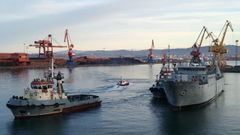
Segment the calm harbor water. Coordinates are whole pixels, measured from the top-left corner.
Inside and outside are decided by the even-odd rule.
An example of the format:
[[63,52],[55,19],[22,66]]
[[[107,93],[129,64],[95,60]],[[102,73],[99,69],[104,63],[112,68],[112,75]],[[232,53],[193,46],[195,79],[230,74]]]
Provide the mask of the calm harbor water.
[[[225,92],[215,101],[205,107],[192,110],[182,111],[174,111],[169,107],[167,103],[153,100],[152,96],[148,89],[153,83],[156,75],[159,72],[161,65],[154,65],[107,66],[87,67],[78,67],[71,69],[64,68],[58,69],[64,73],[65,77],[65,90],[69,92],[74,92],[89,93],[99,95],[103,101],[102,106],[88,111],[55,116],[51,116],[21,120],[15,120],[11,112],[6,106],[8,99],[13,95],[22,95],[24,88],[28,87],[33,78],[37,76],[42,76],[43,69],[27,69],[5,70],[0,70],[0,116],[1,120],[0,125],[0,135],[6,135],[69,135],[67,134],[76,135],[107,135],[105,134],[118,135],[126,134],[137,135],[141,134],[150,135],[170,135],[174,134],[179,135],[183,134],[198,135],[209,134],[213,135],[240,134],[240,91],[239,89],[240,85],[239,81],[240,77],[240,73],[225,73]],[[127,87],[117,87],[116,84],[121,77],[128,79],[131,84]]]

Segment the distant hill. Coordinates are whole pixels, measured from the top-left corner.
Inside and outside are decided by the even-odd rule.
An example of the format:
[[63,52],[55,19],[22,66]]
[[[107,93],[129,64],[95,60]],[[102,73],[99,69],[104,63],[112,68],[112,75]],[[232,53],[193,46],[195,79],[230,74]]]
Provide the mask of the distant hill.
[[[146,57],[148,53],[148,51],[146,50],[103,50],[87,51],[83,51],[75,50],[75,52],[77,55],[78,56],[88,56],[105,57]],[[170,49],[170,53],[171,55],[184,56],[189,56],[192,49],[193,48],[179,48],[175,49]],[[234,56],[236,53],[236,46],[234,45],[226,45],[228,52],[227,56]],[[162,56],[163,51],[162,49],[154,49],[152,53],[156,56]],[[200,50],[202,54],[209,55],[207,54],[211,54],[208,51],[208,46],[203,46]],[[55,56],[64,57],[68,58],[67,57],[67,51],[63,51],[55,53]],[[239,46],[238,48],[238,49],[240,53]],[[167,50],[164,50],[166,52],[167,54]]]

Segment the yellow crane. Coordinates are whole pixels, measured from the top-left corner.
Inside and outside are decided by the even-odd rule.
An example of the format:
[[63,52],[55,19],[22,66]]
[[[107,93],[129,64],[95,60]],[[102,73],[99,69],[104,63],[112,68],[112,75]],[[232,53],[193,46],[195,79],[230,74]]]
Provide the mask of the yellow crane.
[[[227,20],[222,29],[218,37],[219,38],[214,39],[213,42],[213,43],[209,48],[209,52],[212,52],[214,56],[215,60],[217,60],[218,64],[221,70],[222,69],[225,67],[226,63],[225,59],[224,58],[224,54],[227,53],[227,49],[224,46],[224,42],[225,38],[228,28],[230,28],[232,32],[233,30],[232,25],[230,21]],[[221,37],[220,43],[219,41],[220,35]],[[211,36],[212,38],[213,39],[213,36]]]

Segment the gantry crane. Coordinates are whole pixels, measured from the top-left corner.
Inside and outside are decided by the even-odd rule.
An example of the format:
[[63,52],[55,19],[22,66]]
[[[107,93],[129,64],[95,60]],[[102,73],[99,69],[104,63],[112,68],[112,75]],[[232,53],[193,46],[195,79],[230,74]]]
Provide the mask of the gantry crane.
[[33,42],[35,43],[28,46],[32,47],[39,48],[39,58],[50,59],[53,57],[53,48],[65,48],[68,46],[57,45],[53,45],[53,44],[52,40],[53,42],[52,36],[50,33],[47,38],[47,39],[40,40],[36,41]]
[[[214,56],[215,60],[217,60],[218,66],[219,64],[220,69],[223,69],[226,64],[226,62],[224,58],[224,54],[227,53],[227,49],[224,46],[224,42],[225,38],[228,28],[230,28],[232,32],[233,30],[233,29],[230,21],[227,20],[222,29],[218,37],[214,40],[213,41],[212,47],[211,45],[209,48],[209,52],[212,52]],[[220,42],[219,43],[220,36],[221,38]]]
[[148,58],[148,63],[152,63],[153,61],[153,56],[154,58],[153,52],[154,44],[154,40],[152,38],[152,44],[150,48],[148,50],[148,55],[147,60]]
[[76,54],[73,52],[73,48],[74,46],[71,41],[68,31],[68,29],[66,29],[64,38],[64,42],[67,42],[68,52],[69,61],[67,62],[73,62],[72,57]]

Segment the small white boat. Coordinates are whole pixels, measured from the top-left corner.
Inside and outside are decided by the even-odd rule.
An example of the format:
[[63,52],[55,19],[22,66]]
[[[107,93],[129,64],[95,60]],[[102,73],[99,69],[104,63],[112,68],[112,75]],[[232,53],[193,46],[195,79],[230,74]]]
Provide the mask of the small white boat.
[[121,79],[117,84],[119,86],[125,86],[129,85],[129,82],[126,80]]

